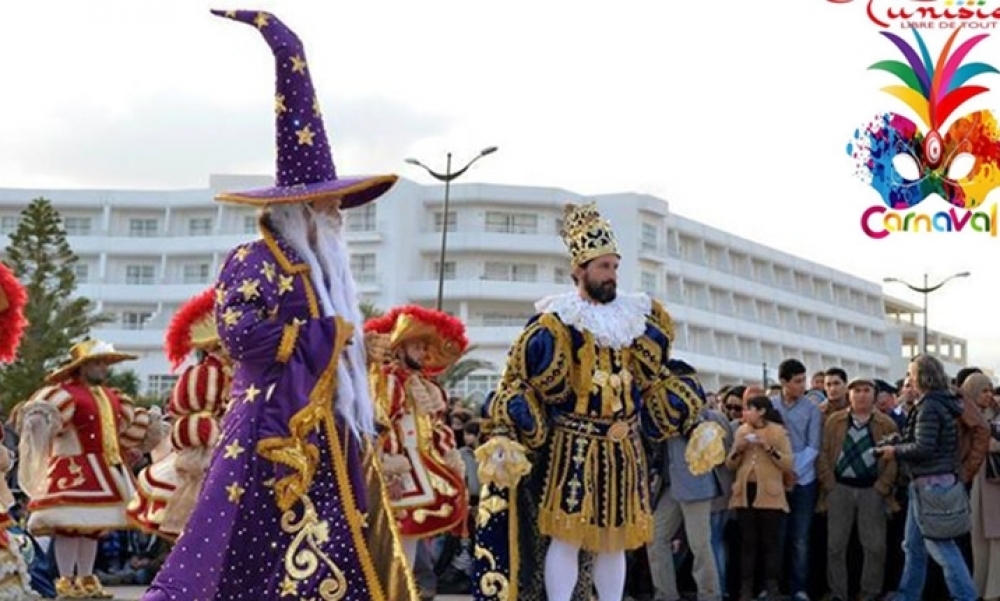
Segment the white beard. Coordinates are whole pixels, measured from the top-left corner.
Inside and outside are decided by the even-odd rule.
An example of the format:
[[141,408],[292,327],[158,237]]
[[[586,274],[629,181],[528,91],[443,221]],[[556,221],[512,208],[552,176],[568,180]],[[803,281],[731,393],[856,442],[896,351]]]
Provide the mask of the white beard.
[[[352,432],[358,436],[375,435],[375,412],[369,389],[363,331],[364,324],[358,301],[356,284],[350,271],[350,256],[342,234],[342,222],[340,218],[314,212],[308,205],[292,204],[269,208],[273,226],[308,264],[313,286],[317,293],[323,317],[339,316],[354,325],[353,341],[346,348],[338,364],[337,377],[336,409]],[[316,224],[316,244],[310,246],[308,233],[310,221]]]

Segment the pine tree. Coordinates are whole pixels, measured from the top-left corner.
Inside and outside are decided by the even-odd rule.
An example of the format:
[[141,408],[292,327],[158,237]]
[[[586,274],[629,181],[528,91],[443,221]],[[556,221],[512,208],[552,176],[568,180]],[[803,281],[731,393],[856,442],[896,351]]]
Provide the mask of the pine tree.
[[26,286],[28,298],[25,314],[29,324],[20,346],[18,360],[0,369],[0,403],[6,413],[14,405],[26,399],[43,384],[44,377],[65,358],[72,344],[86,337],[92,327],[108,320],[96,314],[90,300],[80,297],[72,298],[77,284],[73,266],[78,259],[69,246],[60,215],[47,199],[37,198],[22,211],[20,223],[5,251],[7,264]]

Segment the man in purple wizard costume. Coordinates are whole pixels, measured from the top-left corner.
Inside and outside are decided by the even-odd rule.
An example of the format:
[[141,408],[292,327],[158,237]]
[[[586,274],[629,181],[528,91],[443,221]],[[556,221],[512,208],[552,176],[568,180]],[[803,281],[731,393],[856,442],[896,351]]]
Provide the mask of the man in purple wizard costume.
[[267,601],[287,598],[356,601],[409,601],[417,598],[393,523],[378,463],[369,443],[375,433],[375,417],[366,374],[369,357],[360,314],[339,212],[373,201],[393,186],[395,175],[338,179],[301,41],[279,19],[265,12],[237,10],[213,13],[255,26],[271,47],[276,63],[277,176],[274,188],[218,195],[218,200],[262,207],[261,239],[237,247],[227,257],[216,284],[216,317],[221,341],[236,364],[227,416],[197,506],[167,561],[142,600],[148,601]]

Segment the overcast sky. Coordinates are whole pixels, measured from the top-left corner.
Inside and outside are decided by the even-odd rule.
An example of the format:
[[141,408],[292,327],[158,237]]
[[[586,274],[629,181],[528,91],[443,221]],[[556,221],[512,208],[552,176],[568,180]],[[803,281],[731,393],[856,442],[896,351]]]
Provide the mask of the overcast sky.
[[[858,226],[863,210],[881,202],[877,192],[856,179],[845,149],[854,129],[882,111],[908,112],[903,104],[878,89],[896,82],[886,73],[866,70],[873,62],[901,57],[865,16],[865,0],[836,4],[821,0],[774,0],[770,2],[580,1],[340,0],[260,1],[253,6],[180,0],[48,1],[7,3],[0,45],[0,187],[204,187],[211,172],[273,172],[273,69],[270,51],[253,28],[211,16],[208,8],[272,10],[303,39],[341,173],[394,171],[423,182],[426,176],[401,161],[411,155],[440,168],[449,149],[459,162],[491,144],[502,150],[480,163],[462,180],[563,187],[586,194],[637,190],[666,198],[677,213],[875,281],[891,275],[918,283],[926,271],[933,281],[967,269],[974,277],[953,282],[931,296],[931,326],[969,338],[972,361],[1000,369],[995,276],[1000,239],[978,234],[898,234],[879,241],[867,238]],[[972,61],[1000,56],[1000,41],[990,37],[972,52]],[[1000,105],[999,89],[972,102],[959,113]],[[945,31],[924,32],[934,55],[945,41]],[[1000,88],[1000,75],[984,75],[973,82]],[[946,202],[932,197],[920,210],[947,210]],[[921,298],[894,287],[891,292],[916,303]]]

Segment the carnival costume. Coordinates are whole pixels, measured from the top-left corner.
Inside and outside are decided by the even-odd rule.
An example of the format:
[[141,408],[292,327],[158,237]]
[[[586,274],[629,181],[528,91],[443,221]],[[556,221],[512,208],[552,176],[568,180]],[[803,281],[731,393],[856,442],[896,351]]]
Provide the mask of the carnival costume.
[[[392,503],[410,563],[415,559],[416,540],[447,532],[464,534],[468,510],[468,496],[464,476],[464,462],[457,448],[454,432],[447,421],[448,403],[446,391],[433,379],[457,361],[468,346],[463,323],[448,314],[415,306],[395,308],[387,314],[367,321],[365,331],[388,335],[393,361],[373,368],[372,380],[383,429],[380,437],[385,473],[389,484],[397,488],[398,494]],[[426,353],[419,366],[407,364],[406,344],[414,341],[426,342]]]
[[98,340],[86,340],[71,347],[70,361],[46,377],[46,385],[35,393],[21,408],[20,463],[18,469],[19,484],[30,499],[27,529],[34,535],[52,535],[59,575],[56,584],[56,593],[65,598],[111,598],[93,572],[98,538],[105,532],[129,528],[125,507],[135,489],[131,469],[126,461],[127,451],[148,452],[160,442],[166,433],[158,412],[137,407],[121,392],[88,379],[83,372],[92,362],[108,365],[137,358],[133,355],[116,351],[112,345]]
[[[538,311],[511,348],[504,376],[490,404],[488,430],[493,438],[477,450],[485,487],[478,514],[475,599],[570,599],[566,583],[572,584],[580,551],[590,555],[594,563],[591,574],[603,601],[620,600],[624,580],[624,552],[641,547],[653,538],[653,525],[648,473],[641,436],[661,440],[693,430],[705,398],[693,374],[680,376],[671,372],[670,347],[674,334],[671,318],[659,303],[642,294],[617,294],[610,303],[590,302],[576,292],[544,299],[536,305]],[[613,231],[594,204],[567,207],[562,234],[575,269],[607,255],[620,256]],[[589,590],[577,589],[577,598],[588,598]]]
[[231,365],[220,345],[214,313],[215,289],[209,289],[184,304],[175,315],[167,329],[165,351],[175,371],[193,352],[198,354],[197,362],[183,370],[172,390],[167,412],[171,425],[171,433],[152,454],[152,463],[137,474],[136,492],[128,508],[129,519],[141,528],[158,536],[173,540],[180,534],[195,504],[214,448],[219,438],[219,419],[223,416],[231,378]]
[[[29,571],[25,553],[30,547],[30,542],[8,530],[15,523],[8,511],[16,502],[7,481],[8,474],[12,467],[12,457],[7,447],[3,444],[3,431],[0,427],[0,601],[30,599],[39,597],[31,588]],[[0,362],[6,363],[14,361],[27,324],[24,313],[27,297],[26,290],[6,265],[0,262]]]
[[[349,270],[336,275],[295,248],[275,225],[272,212],[283,208],[306,209],[302,203],[339,201],[341,210],[364,205],[388,191],[397,179],[391,175],[338,179],[302,42],[271,13],[237,10],[212,12],[255,27],[269,44],[276,61],[277,174],[273,188],[217,195],[217,200],[267,208],[260,222],[262,239],[238,246],[226,258],[216,284],[216,317],[220,339],[235,368],[221,435],[195,507],[180,538],[143,599],[147,601],[266,601],[286,598],[355,601],[404,601],[415,597],[415,585],[408,574],[377,461],[368,437],[375,433],[356,429],[359,421],[347,422],[346,410],[365,405],[374,415],[368,392],[365,344],[360,316]],[[351,298],[354,305],[339,315],[330,301],[335,293]],[[368,405],[348,404],[359,399]]]

